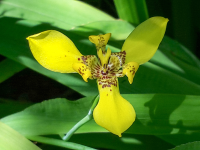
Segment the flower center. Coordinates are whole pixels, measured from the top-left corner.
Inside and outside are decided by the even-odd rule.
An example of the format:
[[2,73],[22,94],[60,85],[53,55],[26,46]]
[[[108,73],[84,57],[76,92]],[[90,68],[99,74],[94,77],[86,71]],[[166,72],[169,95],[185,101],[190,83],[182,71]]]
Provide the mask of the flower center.
[[107,75],[108,73],[108,71],[104,72],[105,71],[101,70],[101,74],[103,75]]
[[93,55],[81,56],[81,60],[78,61],[82,62],[86,67],[87,65],[86,69],[89,69],[91,73],[91,75],[88,74],[87,78],[88,77],[91,79],[99,79],[97,80],[100,86],[101,84],[102,86],[102,88],[107,87],[111,87],[111,85],[116,86],[117,86],[117,77],[123,77],[124,75],[122,69],[125,62],[126,53],[125,51],[117,53],[111,53],[111,49],[110,51],[109,47],[106,51],[106,45],[111,34],[104,34],[106,35],[91,36],[90,35],[89,40],[96,45],[97,50],[97,54],[98,58],[97,57]]

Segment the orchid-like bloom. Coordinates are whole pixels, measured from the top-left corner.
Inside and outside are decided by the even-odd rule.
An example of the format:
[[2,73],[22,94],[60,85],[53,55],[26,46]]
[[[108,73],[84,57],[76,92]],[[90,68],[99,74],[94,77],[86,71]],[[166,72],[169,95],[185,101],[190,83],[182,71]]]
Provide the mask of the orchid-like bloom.
[[94,55],[89,55],[83,56],[79,51],[71,40],[60,32],[53,30],[49,30],[28,37],[29,45],[32,53],[36,60],[44,67],[52,71],[64,73],[78,73],[82,76],[83,80],[87,82],[88,78],[97,80],[97,84],[100,96],[99,102],[93,112],[93,116],[96,123],[111,132],[121,137],[121,134],[130,127],[135,120],[136,114],[132,105],[120,95],[118,81],[118,77],[123,77],[126,75],[130,84],[132,83],[136,72],[140,65],[150,60],[156,51],[164,35],[168,19],[161,17],[152,17],[139,25],[128,37],[124,43],[121,52],[116,53],[112,53],[108,47],[106,50],[106,45],[112,33],[97,36],[93,35],[89,36],[90,41],[95,44],[97,51],[97,57]]

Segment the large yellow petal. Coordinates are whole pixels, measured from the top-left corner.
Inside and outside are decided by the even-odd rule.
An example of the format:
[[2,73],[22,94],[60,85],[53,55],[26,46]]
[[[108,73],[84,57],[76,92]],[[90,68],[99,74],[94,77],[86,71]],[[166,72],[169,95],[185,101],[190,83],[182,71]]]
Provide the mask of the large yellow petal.
[[115,76],[111,79],[101,80],[100,78],[98,81],[98,87],[100,95],[100,97],[99,102],[94,110],[93,114],[95,122],[109,131],[121,137],[121,133],[128,129],[132,124],[135,121],[136,115],[135,111],[132,105],[120,95],[119,90],[118,84],[118,80]]
[[168,19],[161,17],[153,17],[145,21],[135,28],[125,41],[123,46],[121,50],[126,52],[126,63],[133,62],[137,62],[139,65],[144,63],[150,60],[153,56],[158,48],[158,47],[160,43],[163,38],[165,32]]
[[73,63],[78,63],[82,61],[81,58],[82,55],[71,40],[63,34],[57,31],[53,30],[48,30],[28,37],[27,40],[28,40],[31,51],[36,60],[44,67],[50,70],[57,72],[66,73],[71,73],[76,71],[72,68]]

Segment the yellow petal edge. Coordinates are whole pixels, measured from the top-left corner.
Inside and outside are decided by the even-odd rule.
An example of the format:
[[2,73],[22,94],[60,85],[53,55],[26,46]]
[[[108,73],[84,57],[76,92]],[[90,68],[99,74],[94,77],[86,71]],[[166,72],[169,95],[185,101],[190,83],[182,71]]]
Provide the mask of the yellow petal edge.
[[101,84],[100,86],[98,82],[98,87],[100,95],[100,97],[99,102],[94,110],[93,115],[95,122],[99,125],[103,127],[114,134],[118,135],[120,138],[122,133],[128,129],[132,124],[135,121],[136,115],[135,111],[132,105],[120,95],[119,90],[117,78],[116,79],[117,83],[116,85],[118,86],[112,85],[110,86],[112,87],[104,87],[103,89]]
[[73,63],[77,63],[81,61],[81,59],[80,59],[82,55],[78,50],[74,44],[68,37],[61,33],[57,31],[53,30],[48,30],[43,32],[27,37],[31,51],[35,59],[44,67],[50,70],[55,72],[68,73],[73,73],[76,71],[72,68]]
[[126,59],[125,63],[133,62],[137,62],[139,65],[144,63],[150,60],[153,56],[158,48],[159,45],[164,36],[168,20],[167,18],[159,17],[152,17],[142,23],[135,28],[125,41],[122,47],[122,51],[125,51],[126,53]]

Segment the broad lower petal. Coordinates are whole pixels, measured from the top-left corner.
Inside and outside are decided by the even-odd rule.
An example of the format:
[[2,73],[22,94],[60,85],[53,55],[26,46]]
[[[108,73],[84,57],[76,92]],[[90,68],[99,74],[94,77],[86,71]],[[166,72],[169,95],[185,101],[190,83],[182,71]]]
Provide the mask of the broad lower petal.
[[150,60],[153,56],[158,48],[159,45],[164,36],[168,20],[168,19],[161,17],[153,17],[145,21],[136,27],[133,31],[128,37],[125,41],[123,46],[121,50],[126,52],[126,63],[131,62],[137,62],[139,65],[144,63]]
[[130,127],[135,120],[136,116],[135,110],[134,109],[132,105],[120,95],[119,90],[118,84],[118,80],[115,76],[111,79],[101,80],[99,78],[98,83],[98,87],[100,95],[100,97],[99,102],[94,110],[93,114],[95,122],[109,131],[121,137],[121,133],[122,133]]
[[82,61],[81,58],[82,55],[78,50],[74,44],[68,37],[61,33],[57,31],[53,30],[48,30],[28,37],[27,40],[28,40],[31,51],[36,60],[44,67],[52,71],[64,73],[72,73],[76,71],[72,68],[73,63],[78,63]]

